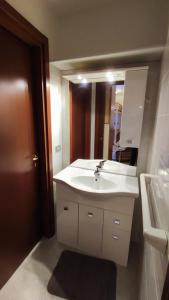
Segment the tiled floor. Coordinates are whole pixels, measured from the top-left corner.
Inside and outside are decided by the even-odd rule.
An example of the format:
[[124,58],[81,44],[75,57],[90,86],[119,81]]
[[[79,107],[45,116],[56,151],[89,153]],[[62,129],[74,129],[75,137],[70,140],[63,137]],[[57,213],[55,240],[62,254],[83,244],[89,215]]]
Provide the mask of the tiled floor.
[[[54,299],[57,300],[61,300],[61,298],[54,296],[50,295],[47,291],[46,287],[49,279],[62,251],[65,248],[57,243],[56,238],[53,238],[49,240],[43,240],[36,246],[32,252],[22,264],[3,288],[0,292],[0,300],[50,300]],[[132,246],[130,253],[128,268],[125,268],[118,266],[117,283],[117,296],[116,300],[138,300],[137,293],[137,283],[137,269],[138,271],[137,255],[138,254],[137,247],[139,246],[133,245]]]

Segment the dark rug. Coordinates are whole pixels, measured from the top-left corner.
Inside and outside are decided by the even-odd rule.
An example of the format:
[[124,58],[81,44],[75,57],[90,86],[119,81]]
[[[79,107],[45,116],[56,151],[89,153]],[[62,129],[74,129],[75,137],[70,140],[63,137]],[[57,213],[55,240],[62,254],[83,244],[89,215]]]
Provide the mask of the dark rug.
[[59,297],[68,299],[69,300],[116,300],[116,267],[114,263],[109,261],[88,256],[69,251],[64,251],[61,256],[54,270],[51,278],[48,284],[48,292]]

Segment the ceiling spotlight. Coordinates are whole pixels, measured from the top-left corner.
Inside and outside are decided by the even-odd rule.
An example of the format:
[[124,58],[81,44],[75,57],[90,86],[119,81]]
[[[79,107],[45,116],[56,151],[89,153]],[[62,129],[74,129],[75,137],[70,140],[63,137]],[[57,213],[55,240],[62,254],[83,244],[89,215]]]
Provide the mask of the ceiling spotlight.
[[114,82],[114,77],[112,76],[111,75],[108,79],[109,82]]
[[122,93],[121,92],[121,90],[119,89],[117,89],[115,93],[116,94]]
[[85,78],[83,78],[82,81],[83,84],[87,84],[87,79]]
[[82,80],[82,76],[80,75],[78,75],[78,80]]
[[106,76],[109,82],[113,82],[114,81],[114,77],[112,72],[110,71],[109,70],[106,74]]
[[106,73],[106,77],[109,78],[111,78],[113,74],[111,73],[113,72],[109,71]]

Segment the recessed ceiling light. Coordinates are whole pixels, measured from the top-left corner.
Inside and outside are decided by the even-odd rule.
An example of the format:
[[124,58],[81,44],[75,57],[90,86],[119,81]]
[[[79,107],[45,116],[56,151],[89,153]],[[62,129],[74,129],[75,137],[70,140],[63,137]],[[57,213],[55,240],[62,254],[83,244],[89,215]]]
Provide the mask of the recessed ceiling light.
[[111,75],[108,79],[109,82],[114,82],[114,77],[112,76]]
[[122,93],[121,92],[121,90],[119,89],[117,89],[115,93],[116,94]]
[[82,81],[83,84],[86,84],[87,83],[87,79],[85,78],[83,78]]
[[80,75],[78,75],[78,80],[82,80],[82,76]]
[[109,71],[106,73],[106,77],[109,78],[111,78],[113,74],[111,73],[113,72]]
[[114,81],[114,77],[112,72],[110,71],[109,70],[106,74],[106,76],[109,82],[113,82]]

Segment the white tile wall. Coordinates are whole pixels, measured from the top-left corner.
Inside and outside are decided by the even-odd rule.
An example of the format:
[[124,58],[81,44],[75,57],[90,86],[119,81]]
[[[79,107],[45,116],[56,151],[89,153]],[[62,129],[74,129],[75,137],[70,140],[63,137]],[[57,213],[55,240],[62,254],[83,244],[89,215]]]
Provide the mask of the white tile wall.
[[149,148],[151,147],[153,130],[154,126],[155,118],[156,106],[157,100],[158,86],[160,70],[160,64],[159,62],[149,64],[149,69],[147,83],[146,95],[145,99],[144,112],[142,127],[141,141],[140,145],[138,158],[137,165],[137,173],[139,174],[147,171]]
[[[156,111],[158,88],[160,69],[160,62],[154,62],[147,64],[149,68],[148,74],[146,94],[144,108],[144,113],[142,127],[141,139],[137,163],[137,174],[143,173],[147,172],[148,163],[149,159],[149,150],[152,146],[152,138],[155,119]],[[134,215],[132,231],[132,240],[136,241],[140,241],[140,237],[142,233],[141,222],[141,201],[142,200],[138,199],[135,204],[135,208]]]
[[[169,217],[168,219],[169,211],[169,36],[167,42],[163,56],[159,90],[157,110],[155,120],[154,132],[152,133],[152,137],[150,140],[149,145],[151,145],[149,153],[149,158],[147,170],[149,173],[158,174],[161,176],[162,182],[162,194],[156,193],[157,201],[159,203],[158,210],[160,222],[159,221],[159,226],[164,229],[169,230]],[[168,260],[167,256],[162,255],[148,244],[144,242],[144,248],[142,262],[142,274],[141,278],[140,299],[155,300],[160,300],[162,292]]]

